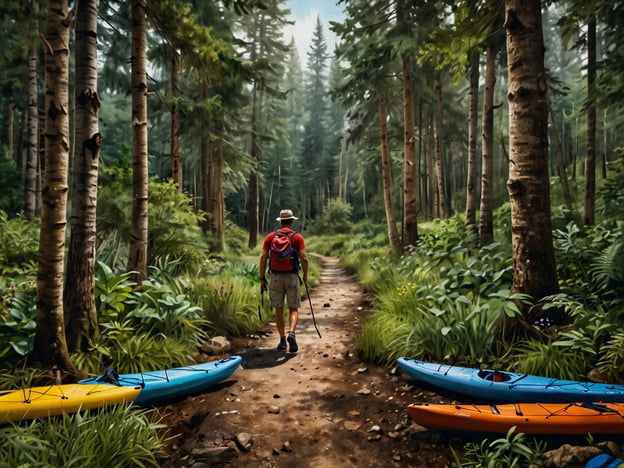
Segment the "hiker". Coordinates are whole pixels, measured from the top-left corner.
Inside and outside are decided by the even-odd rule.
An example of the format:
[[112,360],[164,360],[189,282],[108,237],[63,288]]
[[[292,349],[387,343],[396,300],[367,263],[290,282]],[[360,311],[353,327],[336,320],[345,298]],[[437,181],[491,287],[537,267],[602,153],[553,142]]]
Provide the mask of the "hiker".
[[[304,237],[292,229],[293,222],[299,218],[294,216],[292,210],[285,209],[280,211],[280,216],[275,220],[280,222],[280,228],[265,237],[260,262],[260,271],[261,293],[267,290],[266,272],[268,263],[270,276],[268,286],[270,302],[271,306],[275,308],[275,320],[280,339],[277,349],[285,352],[287,341],[291,352],[298,352],[298,347],[295,335],[298,319],[298,310],[301,305],[301,281],[297,272],[301,268],[303,275],[303,282],[307,284],[308,268],[308,261],[305,249]],[[284,315],[285,297],[289,310],[289,327],[288,334],[286,337]]]

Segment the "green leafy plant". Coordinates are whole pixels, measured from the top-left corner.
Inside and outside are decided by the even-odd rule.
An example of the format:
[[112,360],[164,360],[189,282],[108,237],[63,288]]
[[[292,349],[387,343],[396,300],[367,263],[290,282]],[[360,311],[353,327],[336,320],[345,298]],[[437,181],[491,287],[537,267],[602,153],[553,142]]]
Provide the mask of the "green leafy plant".
[[109,467],[116,466],[158,466],[156,455],[164,447],[166,434],[163,430],[165,426],[154,420],[154,412],[130,406],[121,405],[100,410],[94,410],[24,423],[16,424],[0,428],[0,457],[3,466],[69,467],[74,466]]
[[209,333],[213,335],[240,336],[255,330],[261,325],[258,317],[257,308],[261,301],[258,284],[253,284],[246,280],[221,274],[219,277],[199,277],[191,279],[188,294],[190,301],[201,309],[204,317],[209,323]]
[[599,349],[599,358],[597,366],[602,375],[603,375],[611,382],[622,382],[622,377],[624,374],[624,332],[617,332]]
[[9,360],[18,356],[23,357],[27,355],[32,351],[36,324],[35,320],[36,312],[36,294],[34,282],[27,282],[19,284],[11,282],[0,290],[2,297],[0,304],[0,360]]
[[514,426],[506,433],[505,437],[493,440],[485,439],[480,443],[470,442],[464,446],[464,456],[460,458],[456,451],[451,448],[456,468],[508,468],[536,466],[541,466],[544,452],[546,448],[546,443],[542,441],[528,442],[524,433],[516,433],[516,427]]
[[535,340],[524,341],[516,346],[513,353],[512,367],[514,371],[527,374],[540,375],[553,378],[576,380],[582,379],[588,369],[589,363],[593,361],[596,352],[591,346],[592,341],[577,333],[567,333],[563,335],[566,339],[543,342]]

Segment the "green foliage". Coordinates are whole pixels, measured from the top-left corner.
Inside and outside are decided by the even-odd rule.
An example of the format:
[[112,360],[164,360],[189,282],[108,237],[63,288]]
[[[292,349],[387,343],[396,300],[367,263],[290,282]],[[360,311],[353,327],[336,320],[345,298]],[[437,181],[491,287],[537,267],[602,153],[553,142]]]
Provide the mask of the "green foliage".
[[100,324],[100,339],[86,352],[73,354],[72,359],[78,368],[92,375],[102,374],[103,367],[113,367],[120,373],[136,373],[185,366],[192,362],[191,356],[196,350],[195,346],[187,340],[174,337],[170,338],[163,335],[154,336],[137,329],[131,322],[109,322]]
[[112,268],[102,262],[98,261],[95,265],[95,296],[99,320],[106,320],[115,319],[120,315],[124,314],[129,301],[132,298],[133,288],[137,284],[129,280],[131,273],[115,273]]
[[610,166],[611,172],[608,178],[597,191],[596,204],[596,212],[611,219],[618,220],[624,219],[624,148],[618,148],[619,157]]
[[[188,295],[189,299],[201,309],[204,317],[210,324],[210,335],[240,336],[258,329],[261,325],[258,318],[257,307],[261,301],[259,294],[259,286],[255,283],[225,273],[219,276],[195,277],[190,280]],[[269,301],[265,297],[265,303]]]
[[11,160],[6,157],[0,157],[0,187],[2,187],[2,197],[0,197],[0,213],[8,213],[12,216],[16,215],[22,210],[24,197],[24,191],[22,182],[23,178],[22,172],[17,168],[14,160]]
[[310,234],[315,235],[349,234],[352,230],[352,225],[351,218],[353,209],[351,205],[339,199],[334,199],[329,201],[325,207],[321,216],[317,217],[311,225],[309,229]]
[[0,465],[8,467],[27,466],[47,467],[72,466],[107,467],[120,466],[158,466],[156,455],[165,446],[164,425],[152,421],[154,412],[130,406],[119,406],[98,410],[94,410],[24,423],[0,428]]
[[0,308],[0,362],[9,361],[15,358],[28,355],[33,349],[35,327],[36,305],[36,294],[34,282],[27,282],[19,284],[9,282],[9,284],[3,284],[0,288],[1,297]]
[[173,274],[177,269],[177,261],[169,262],[164,259],[150,269],[150,278],[144,282],[140,290],[133,290],[134,283],[130,282],[128,273],[114,273],[112,269],[101,262],[97,263],[95,289],[100,331],[99,339],[88,352],[75,354],[74,361],[82,370],[97,374],[101,372],[102,362],[116,367],[119,372],[127,373],[181,366],[189,363],[196,349],[206,337],[210,325],[199,307],[192,304],[185,293],[189,281]]
[[624,332],[620,331],[611,336],[609,340],[600,348],[599,355],[600,355],[597,366],[602,375],[610,382],[622,383],[624,374]]
[[176,185],[171,181],[161,183],[149,183],[149,225],[150,243],[148,263],[153,266],[161,256],[180,259],[178,266],[186,271],[191,271],[205,260],[208,247],[199,224],[205,219],[205,214],[194,210],[192,200],[188,195],[178,192]]
[[562,339],[550,341],[545,343],[535,340],[522,342],[514,347],[512,367],[516,372],[562,379],[583,380],[588,366],[594,359],[596,352],[593,347],[593,342],[587,337],[577,332],[562,333]]
[[543,441],[535,440],[531,442],[527,440],[525,434],[516,432],[516,426],[510,428],[505,437],[493,440],[485,439],[479,443],[469,442],[464,447],[464,454],[461,459],[454,449],[453,453],[456,468],[514,468],[538,466],[542,466],[542,458],[547,444]]
[[6,212],[0,210],[0,276],[31,276],[36,273],[37,265],[39,238],[39,226],[38,222],[28,220],[21,215],[10,219]]
[[[200,223],[206,215],[194,210],[191,198],[187,194],[178,193],[176,186],[171,181],[160,183],[152,181],[149,185],[149,224],[150,244],[148,250],[148,264],[155,265],[161,257],[176,258],[180,260],[179,267],[186,271],[198,268],[205,261],[208,244],[200,228]],[[98,218],[97,222],[98,244],[98,257],[108,264],[121,268],[125,267],[130,231],[131,213],[130,170],[126,168],[109,167],[103,168],[98,195]]]

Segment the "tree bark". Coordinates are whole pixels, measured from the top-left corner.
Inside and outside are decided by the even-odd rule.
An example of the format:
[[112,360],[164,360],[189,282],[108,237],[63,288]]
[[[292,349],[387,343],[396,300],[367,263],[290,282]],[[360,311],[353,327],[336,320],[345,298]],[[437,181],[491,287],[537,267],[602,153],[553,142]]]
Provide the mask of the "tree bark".
[[468,132],[468,155],[467,168],[466,191],[466,206],[465,210],[466,226],[466,233],[468,237],[477,236],[476,213],[478,204],[477,181],[478,174],[477,157],[478,106],[479,66],[479,54],[475,51],[471,61],[470,76],[469,99]]
[[75,139],[78,143],[74,149],[73,168],[72,206],[70,223],[71,229],[64,297],[66,335],[70,351],[86,351],[89,345],[99,334],[94,292],[95,286],[96,211],[97,203],[99,152],[102,137],[98,131],[98,120],[100,104],[97,89],[98,84],[97,65],[97,17],[99,4],[99,0],[83,0],[78,3],[75,36],[75,103]]
[[438,194],[438,216],[443,219],[447,217],[449,210],[446,194],[446,177],[443,151],[442,128],[443,101],[442,96],[441,72],[437,72],[435,80],[436,103],[435,124],[435,148],[436,170],[437,174],[436,183]]
[[555,116],[553,112],[552,106],[549,101],[549,114],[556,146],[557,166],[557,170],[562,188],[562,192],[565,206],[569,211],[573,211],[573,203],[568,182],[566,170],[565,166],[564,153],[559,133]]
[[585,192],[584,215],[584,223],[589,226],[595,224],[595,203],[596,181],[596,102],[595,98],[596,90],[596,20],[594,15],[588,23],[587,43],[588,51],[587,79],[588,93],[587,124],[587,149],[585,169]]
[[257,91],[254,84],[254,89],[252,92],[252,116],[251,125],[250,148],[250,154],[254,165],[249,176],[248,185],[248,201],[247,199],[248,216],[249,238],[248,247],[253,248],[257,245],[259,229],[259,179],[258,175],[259,167],[259,152],[257,140],[259,125],[257,121]]
[[[541,0],[506,0],[506,26],[509,82],[508,86],[510,153],[508,189],[511,205],[513,272],[512,292],[528,294],[535,301],[559,291],[552,234],[548,164],[548,115],[546,75],[544,69],[544,49],[541,20]],[[520,304],[524,313],[528,313],[527,306]]]
[[69,74],[69,31],[68,4],[67,0],[49,0],[47,12],[45,67],[46,71],[45,87],[46,91],[45,154],[45,168],[43,179],[42,207],[37,282],[37,296],[36,329],[32,358],[44,366],[57,366],[75,376],[81,375],[71,361],[69,356],[65,334],[63,311],[63,279],[66,225],[67,185],[69,150],[68,82]]
[[416,159],[414,129],[414,104],[411,62],[407,57],[402,57],[403,94],[404,122],[404,168],[403,172],[404,178],[403,211],[403,247],[405,248],[411,245],[415,245],[418,241],[417,211],[418,205],[417,197],[418,191],[418,185],[416,175]]
[[485,82],[482,121],[482,166],[481,189],[481,198],[479,224],[479,244],[482,246],[490,244],[494,241],[493,216],[493,193],[494,177],[493,170],[494,116],[494,94],[496,78],[496,51],[492,45],[487,47],[486,54]]
[[146,55],[146,0],[132,0],[132,54],[131,58],[132,78],[132,150],[133,160],[132,183],[132,211],[130,247],[128,265],[128,271],[133,273],[132,277],[139,285],[147,276],[148,233],[148,145],[147,122],[147,92]]
[[394,215],[392,200],[392,174],[390,153],[388,145],[387,124],[387,109],[385,100],[381,97],[379,110],[380,126],[381,158],[382,177],[383,187],[384,204],[386,213],[387,229],[390,246],[390,250],[393,254],[398,255],[402,252],[402,248],[399,237],[396,222]]
[[[34,40],[31,45],[28,62],[28,144],[24,183],[24,214],[26,218],[30,220],[34,219],[36,210],[37,180],[37,173],[39,154],[39,120],[38,97],[38,41]],[[38,16],[39,14],[39,0],[31,0],[32,7],[31,12],[31,29],[38,32],[39,26]]]
[[171,78],[171,92],[173,99],[173,104],[171,110],[171,144],[170,148],[171,156],[171,161],[172,179],[176,185],[179,193],[183,192],[183,184],[182,169],[179,150],[179,116],[177,104],[177,100],[179,84],[180,55],[175,44],[172,45]]

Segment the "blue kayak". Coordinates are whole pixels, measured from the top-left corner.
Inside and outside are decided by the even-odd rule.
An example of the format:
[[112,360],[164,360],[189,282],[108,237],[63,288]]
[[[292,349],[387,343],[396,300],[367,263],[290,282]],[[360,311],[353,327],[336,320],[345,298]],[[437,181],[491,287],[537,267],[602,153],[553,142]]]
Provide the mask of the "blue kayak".
[[474,400],[485,401],[528,403],[532,402],[549,403],[584,402],[624,402],[624,385],[620,385],[555,379],[546,377],[501,371],[476,369],[428,362],[402,357],[397,360],[398,365],[407,375],[416,380],[438,388],[468,397]]
[[142,386],[142,391],[134,401],[134,403],[142,406],[162,404],[202,392],[228,378],[233,374],[242,362],[242,356],[232,356],[226,359],[197,364],[188,366],[163,370],[131,374],[118,374],[114,371],[109,369],[106,373],[89,379],[79,380],[79,384],[108,383],[124,386]]
[[608,454],[603,453],[596,456],[591,459],[586,463],[585,468],[618,468],[624,465],[624,461]]

